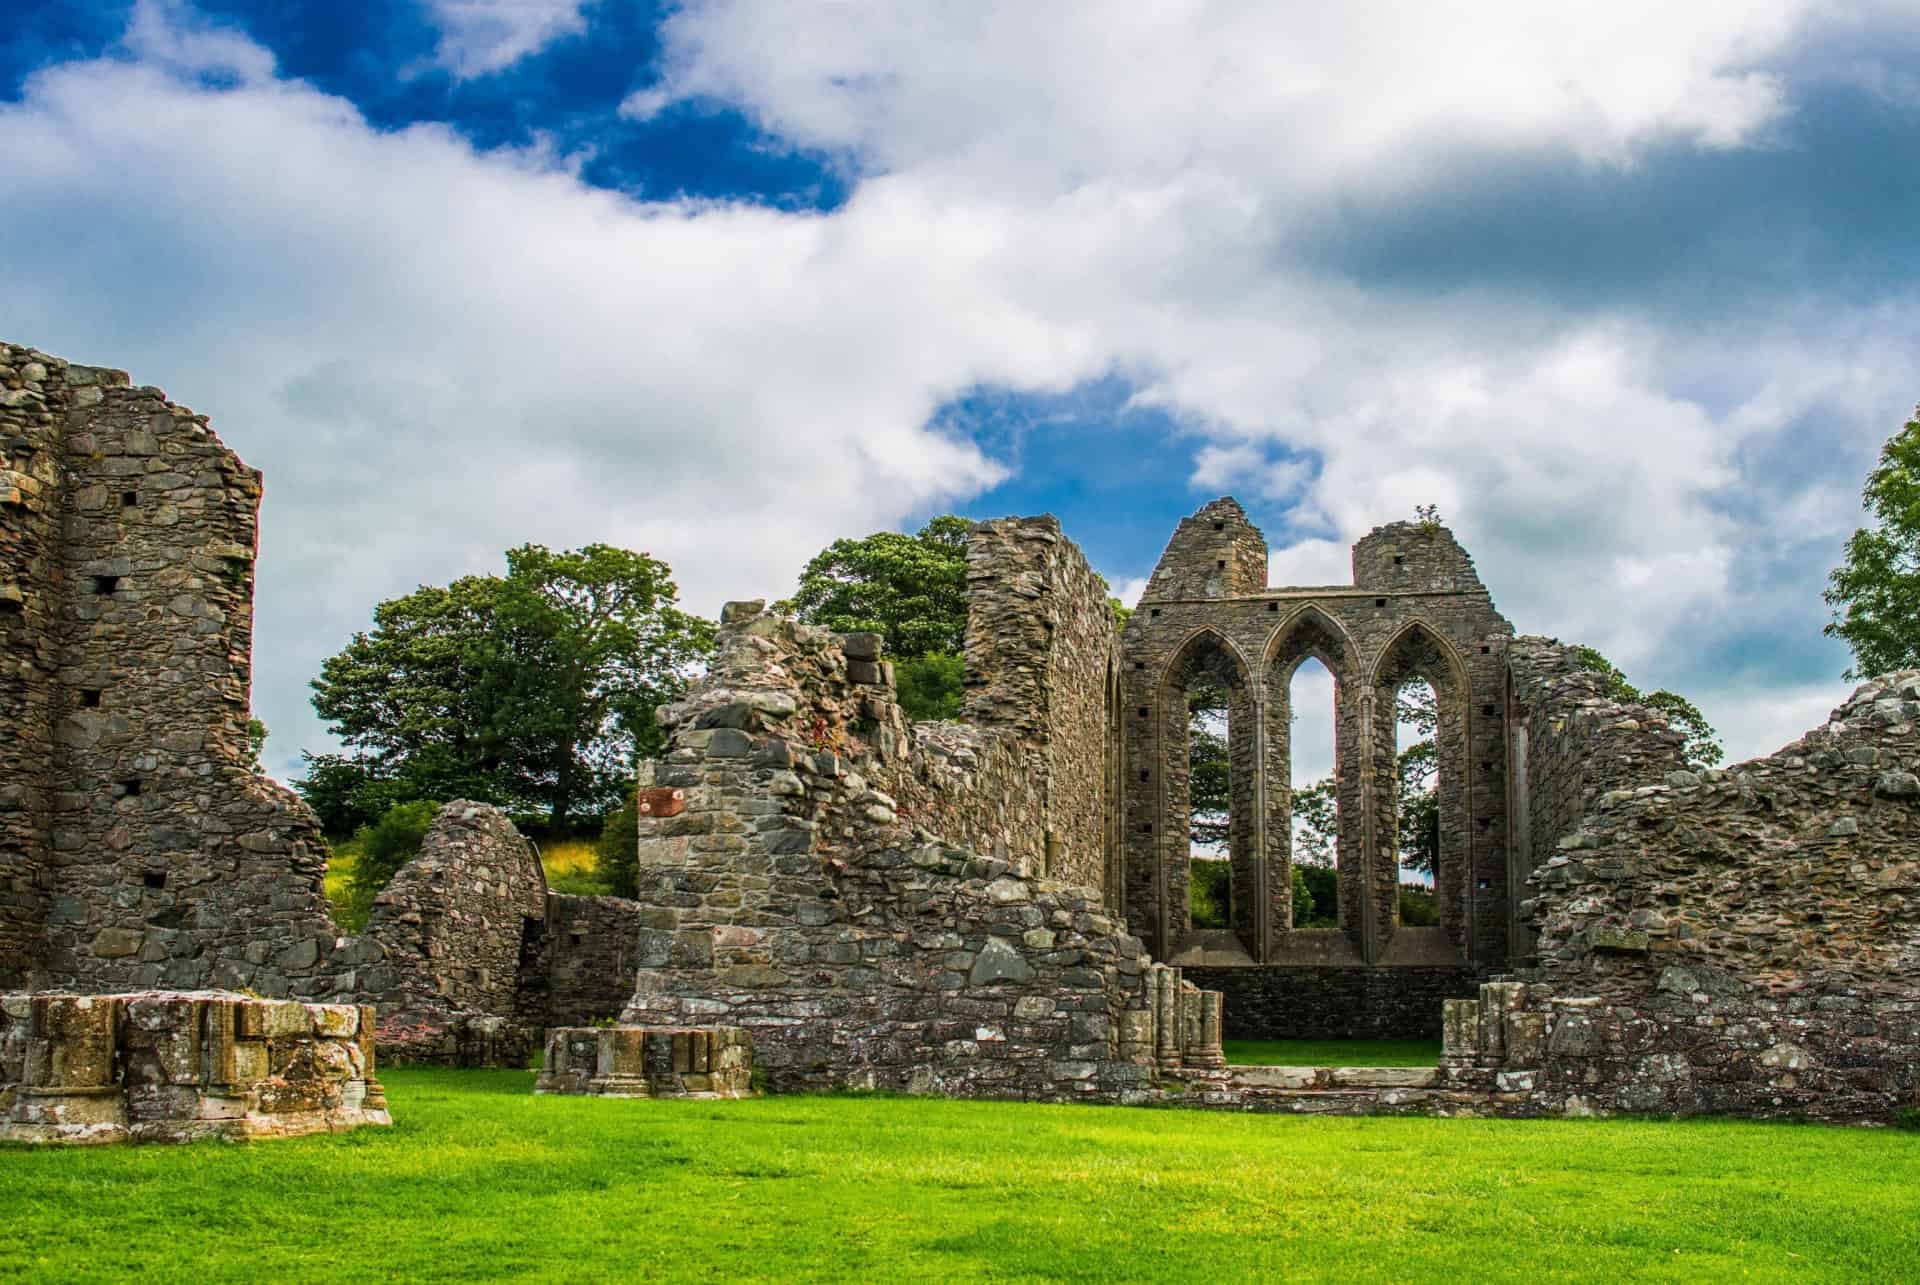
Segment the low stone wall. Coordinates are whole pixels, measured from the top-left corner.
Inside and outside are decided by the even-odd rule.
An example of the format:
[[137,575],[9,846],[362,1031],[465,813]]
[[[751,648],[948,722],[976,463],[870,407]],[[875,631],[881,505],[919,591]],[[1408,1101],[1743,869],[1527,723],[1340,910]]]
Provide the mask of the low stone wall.
[[548,1031],[544,1063],[534,1093],[596,1096],[712,1099],[752,1097],[752,1038],[739,1027],[692,1028],[618,1026],[590,1028],[560,1028]]
[[1441,1036],[1441,1006],[1446,999],[1472,995],[1484,977],[1469,967],[1347,967],[1263,965],[1224,967],[1186,966],[1184,976],[1200,987],[1222,993],[1225,1002],[1225,1037],[1234,1040],[1435,1039]]
[[144,992],[115,995],[36,994],[0,996],[0,1140],[71,1144],[135,1141],[182,1142],[207,1137],[241,1138],[276,1137],[390,1124],[383,1091],[374,1074],[373,1008],[254,999],[221,992]]

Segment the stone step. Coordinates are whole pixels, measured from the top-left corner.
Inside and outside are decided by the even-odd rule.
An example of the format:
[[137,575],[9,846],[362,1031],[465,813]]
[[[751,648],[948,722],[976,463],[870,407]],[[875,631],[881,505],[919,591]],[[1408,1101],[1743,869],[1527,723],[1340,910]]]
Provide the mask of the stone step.
[[1226,1069],[1231,1084],[1250,1089],[1303,1090],[1351,1090],[1389,1088],[1430,1088],[1441,1084],[1441,1073],[1437,1067],[1323,1067],[1301,1066],[1230,1066]]

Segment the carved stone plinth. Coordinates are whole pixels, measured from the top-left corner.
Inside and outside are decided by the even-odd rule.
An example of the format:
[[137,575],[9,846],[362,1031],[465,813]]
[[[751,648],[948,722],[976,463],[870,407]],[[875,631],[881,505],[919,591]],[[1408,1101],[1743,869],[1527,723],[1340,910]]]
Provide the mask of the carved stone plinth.
[[68,1144],[289,1136],[391,1123],[382,1087],[374,1076],[374,1007],[313,1004],[251,998],[222,992],[142,992],[112,995],[37,994],[0,996],[0,1140]]
[[737,1098],[751,1096],[752,1044],[746,1030],[734,1027],[688,1028],[684,1027],[615,1026],[558,1028],[548,1031],[544,1066],[535,1084],[535,1093],[632,1097]]

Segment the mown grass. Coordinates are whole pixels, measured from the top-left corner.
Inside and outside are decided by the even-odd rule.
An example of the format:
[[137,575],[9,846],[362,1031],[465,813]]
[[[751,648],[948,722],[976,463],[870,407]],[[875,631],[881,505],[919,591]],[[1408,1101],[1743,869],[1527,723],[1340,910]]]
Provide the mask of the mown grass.
[[533,1098],[527,1073],[391,1071],[386,1078],[398,1125],[344,1136],[253,1144],[54,1152],[0,1151],[0,1279],[330,1280],[605,1279],[899,1280],[1584,1279],[1911,1279],[1920,1267],[1920,1138],[1898,1132],[1721,1122],[1348,1119],[856,1097],[773,1098],[734,1103]]
[[1267,1065],[1328,1067],[1435,1066],[1439,1059],[1442,1047],[1438,1041],[1378,1040],[1329,1041],[1283,1040],[1277,1041],[1223,1040],[1224,1055],[1229,1065]]

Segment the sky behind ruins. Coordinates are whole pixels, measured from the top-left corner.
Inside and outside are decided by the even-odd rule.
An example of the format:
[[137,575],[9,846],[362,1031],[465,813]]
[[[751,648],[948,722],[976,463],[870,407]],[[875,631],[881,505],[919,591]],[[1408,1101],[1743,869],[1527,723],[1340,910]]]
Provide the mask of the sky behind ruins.
[[208,0],[201,4],[25,0],[0,38],[0,136],[7,138],[0,333],[76,360],[121,366],[210,416],[224,439],[267,475],[254,689],[278,774],[323,742],[304,684],[383,596],[497,565],[508,544],[616,541],[669,560],[692,607],[788,592],[800,562],[829,539],[957,512],[1055,512],[1106,575],[1135,593],[1177,520],[1217,493],[1237,494],[1273,541],[1275,583],[1345,581],[1345,547],[1369,527],[1436,502],[1518,628],[1596,644],[1640,681],[1693,694],[1741,756],[1769,751],[1819,720],[1848,690],[1819,598],[1877,447],[1913,409],[1920,324],[1920,9],[1910,0],[1856,4],[1839,20],[1806,3],[1612,3],[1571,18],[1532,4],[819,5],[790,0],[650,6],[625,0],[415,0],[354,6],[351,28],[329,0]]

